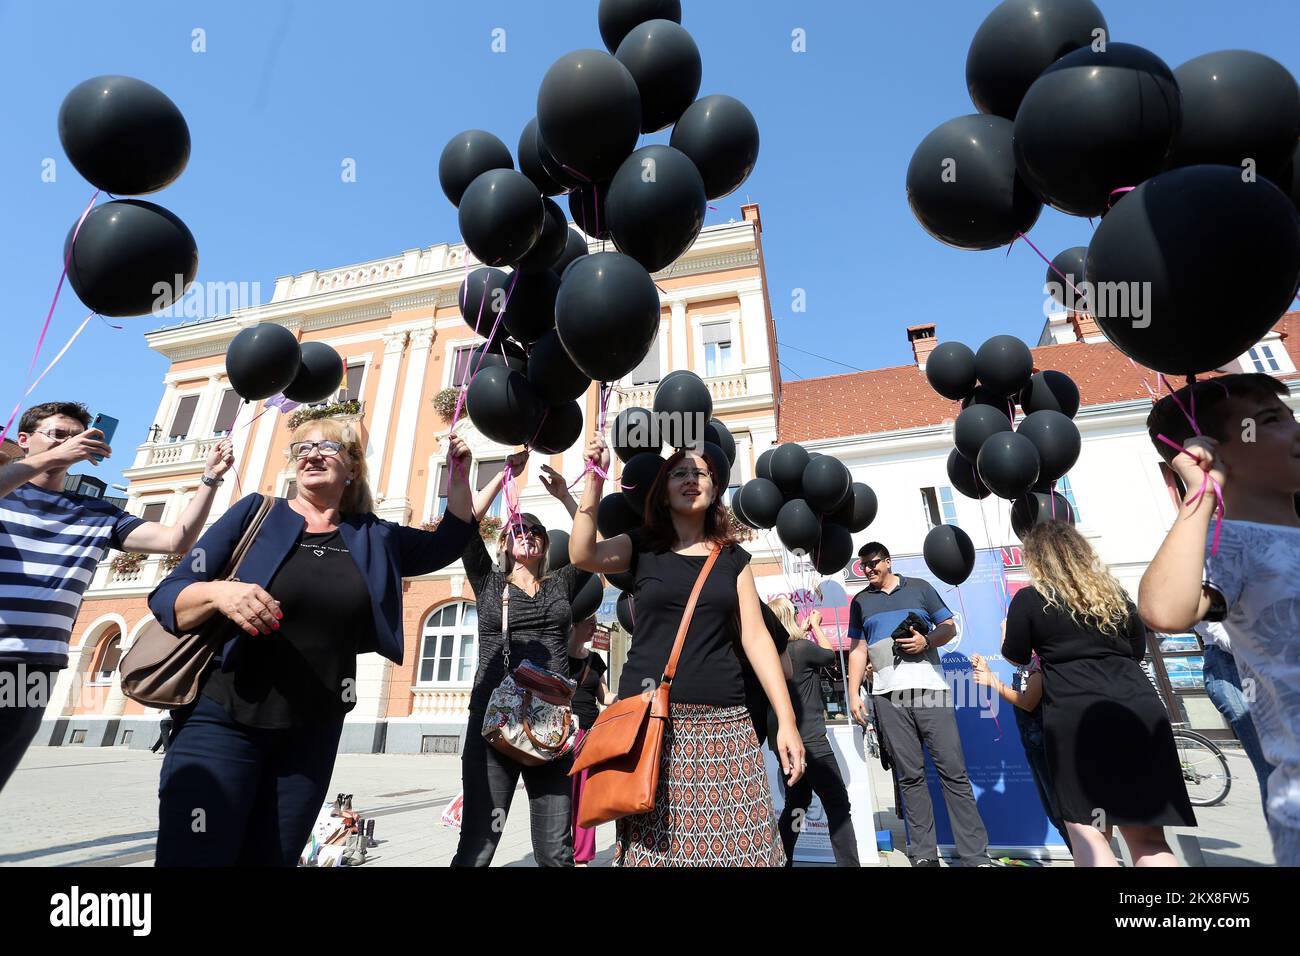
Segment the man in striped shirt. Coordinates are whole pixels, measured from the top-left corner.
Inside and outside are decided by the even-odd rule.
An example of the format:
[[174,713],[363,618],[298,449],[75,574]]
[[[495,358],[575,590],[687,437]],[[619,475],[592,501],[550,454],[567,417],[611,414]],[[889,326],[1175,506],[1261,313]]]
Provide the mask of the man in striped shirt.
[[51,402],[28,409],[19,421],[18,442],[26,457],[0,467],[0,790],[4,786],[38,730],[55,673],[67,666],[70,635],[85,591],[97,567],[111,548],[141,553],[185,553],[194,545],[210,510],[217,485],[234,460],[229,441],[219,442],[209,455],[201,485],[177,523],[146,522],[101,499],[65,493],[63,487],[68,470],[79,463],[112,454],[100,431],[88,429],[91,415],[79,403]]

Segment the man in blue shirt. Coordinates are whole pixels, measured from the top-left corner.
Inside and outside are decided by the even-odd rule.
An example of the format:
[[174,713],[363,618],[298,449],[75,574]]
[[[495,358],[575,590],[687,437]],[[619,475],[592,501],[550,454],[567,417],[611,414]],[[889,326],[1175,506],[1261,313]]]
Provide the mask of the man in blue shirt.
[[[870,542],[858,551],[869,585],[854,597],[850,609],[849,697],[856,721],[865,725],[868,712],[858,693],[864,678],[870,682],[879,728],[892,758],[906,817],[913,866],[939,866],[932,806],[925,775],[924,750],[928,750],[940,778],[958,853],[965,866],[994,866],[987,854],[987,833],[977,808],[967,772],[950,694],[937,649],[957,636],[953,616],[928,581],[893,574],[889,550],[880,542]],[[926,635],[911,627],[909,636],[896,640],[892,635],[911,613],[930,624]]]

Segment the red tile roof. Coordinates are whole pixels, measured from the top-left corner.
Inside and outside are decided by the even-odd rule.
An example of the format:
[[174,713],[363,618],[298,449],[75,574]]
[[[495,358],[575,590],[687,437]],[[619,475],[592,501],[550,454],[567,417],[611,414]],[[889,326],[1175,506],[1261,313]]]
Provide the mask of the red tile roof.
[[[782,383],[779,441],[803,441],[868,434],[939,424],[959,413],[960,405],[942,398],[931,389],[923,372],[915,364]],[[1036,370],[1053,369],[1069,375],[1079,387],[1082,407],[1147,398],[1144,380],[1155,386],[1156,374],[1134,366],[1125,355],[1107,342],[1072,342],[1032,348]],[[1294,364],[1300,368],[1300,312],[1289,312],[1276,324]],[[1300,377],[1300,372],[1281,375],[1286,380]]]

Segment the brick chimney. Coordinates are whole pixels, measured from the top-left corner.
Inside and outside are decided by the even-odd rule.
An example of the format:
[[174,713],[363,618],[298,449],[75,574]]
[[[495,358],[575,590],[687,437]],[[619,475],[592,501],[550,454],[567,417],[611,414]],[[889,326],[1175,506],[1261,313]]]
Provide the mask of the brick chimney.
[[751,203],[742,205],[741,209],[743,221],[753,221],[755,224],[756,233],[761,235],[762,231],[762,227],[758,204],[754,203]]
[[937,347],[938,343],[935,324],[931,323],[909,327],[907,331],[908,339],[912,346],[916,363],[919,369],[924,370],[929,353]]
[[1105,341],[1105,337],[1092,315],[1084,312],[1078,312],[1070,311],[1069,316],[1069,322],[1074,331],[1077,341],[1091,343]]

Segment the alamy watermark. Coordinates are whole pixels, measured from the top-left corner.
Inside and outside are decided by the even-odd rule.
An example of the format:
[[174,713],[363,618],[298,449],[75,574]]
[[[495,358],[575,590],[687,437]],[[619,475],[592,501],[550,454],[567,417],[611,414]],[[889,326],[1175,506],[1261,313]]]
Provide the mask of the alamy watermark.
[[208,282],[196,281],[186,287],[183,276],[176,273],[171,282],[161,281],[154,284],[152,291],[155,297],[151,310],[152,315],[159,318],[212,318],[227,315],[234,311],[256,307],[262,304],[261,282]]
[[1050,318],[1055,312],[1054,303],[1059,302],[1069,312],[1085,313],[1100,319],[1130,320],[1133,328],[1144,329],[1151,325],[1152,284],[1148,282],[1107,282],[1093,283],[1086,281],[1075,282],[1075,276],[1069,275],[1064,280],[1045,283],[1043,291],[1048,297],[1044,304],[1044,315]]

